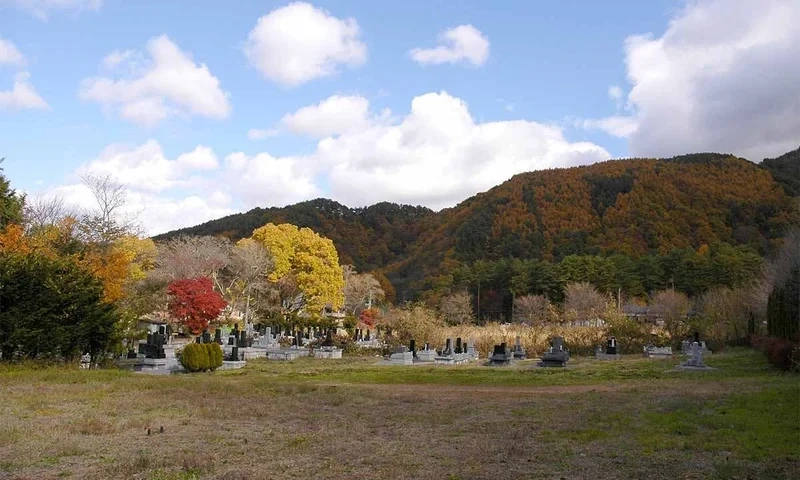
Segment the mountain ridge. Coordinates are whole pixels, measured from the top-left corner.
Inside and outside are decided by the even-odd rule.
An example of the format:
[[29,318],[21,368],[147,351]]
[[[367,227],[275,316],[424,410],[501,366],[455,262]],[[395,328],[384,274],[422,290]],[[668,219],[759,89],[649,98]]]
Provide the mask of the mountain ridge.
[[334,241],[343,263],[354,264],[361,272],[378,270],[385,273],[402,298],[411,298],[430,288],[460,264],[504,258],[530,258],[557,261],[571,254],[622,254],[636,256],[678,248],[697,249],[710,244],[749,245],[764,256],[775,248],[787,227],[799,220],[797,201],[791,197],[800,181],[794,169],[800,167],[800,148],[761,165],[727,154],[709,153],[689,154],[666,159],[630,159],[610,160],[590,165],[520,173],[492,188],[468,198],[453,207],[435,211],[425,207],[382,202],[367,207],[351,208],[330,199],[315,199],[284,207],[259,208],[153,237],[159,240],[182,234],[203,235],[222,235],[234,240],[249,236],[252,230],[268,222],[285,222],[311,228]]

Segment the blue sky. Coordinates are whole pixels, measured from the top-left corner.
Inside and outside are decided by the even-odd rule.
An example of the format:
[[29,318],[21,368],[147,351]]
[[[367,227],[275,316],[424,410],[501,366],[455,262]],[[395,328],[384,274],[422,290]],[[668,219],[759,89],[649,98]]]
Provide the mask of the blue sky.
[[[123,1],[118,0],[0,0],[0,40],[6,42],[6,60],[0,43],[0,92],[12,92],[15,79],[27,71],[26,82],[41,100],[0,102],[0,156],[8,157],[3,167],[16,188],[61,196],[89,208],[77,177],[82,173],[111,173],[130,188],[146,228],[152,232],[258,206],[277,205],[327,195],[355,207],[382,199],[427,204],[434,208],[449,206],[520,171],[578,164],[633,155],[669,155],[702,149],[732,152],[756,160],[800,143],[794,119],[783,101],[761,112],[761,127],[740,122],[730,126],[730,138],[717,131],[738,109],[735,96],[726,92],[741,92],[759,98],[755,80],[744,75],[749,64],[776,65],[797,52],[788,26],[772,17],[800,18],[796,1],[317,1],[298,9],[298,4],[270,1],[189,2]],[[187,77],[185,86],[155,87],[152,83],[170,76],[166,63],[149,85],[144,104],[119,100],[156,63],[149,57],[148,43],[160,38],[165,51],[173,46],[196,70],[205,65],[207,76]],[[439,46],[459,50],[439,36],[459,26],[471,26],[487,47],[484,53],[450,51],[448,60],[416,62],[409,52]],[[355,28],[344,41],[364,52],[349,53],[325,45],[299,45],[304,37],[296,32],[318,28],[315,17]],[[296,60],[302,64],[311,49],[331,71],[287,83],[278,79],[282,65]],[[775,96],[796,99],[797,69],[767,77]],[[265,21],[260,43],[247,43],[259,20],[277,12],[291,13],[293,34]],[[318,110],[307,111],[294,123],[284,117],[335,96],[345,99],[327,117]],[[87,79],[130,82],[102,93],[88,92]],[[112,53],[135,52],[108,69],[102,63]],[[153,99],[169,107],[161,117],[148,114]],[[271,132],[266,138],[248,138],[252,128]],[[719,64],[719,52],[732,51],[733,59]],[[763,51],[749,51],[756,35]],[[23,58],[9,58],[10,43]],[[415,115],[411,111],[412,99],[421,98]],[[727,33],[713,18],[728,20]],[[424,168],[448,157],[436,170]],[[353,106],[364,106],[363,114],[352,114]],[[278,60],[269,52],[285,47]],[[425,177],[441,180],[413,185]]]

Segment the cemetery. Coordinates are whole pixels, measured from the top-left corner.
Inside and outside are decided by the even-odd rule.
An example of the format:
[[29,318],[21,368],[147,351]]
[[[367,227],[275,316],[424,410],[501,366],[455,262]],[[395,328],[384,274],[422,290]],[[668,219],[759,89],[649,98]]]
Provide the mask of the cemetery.
[[[762,355],[751,350],[731,348],[701,360],[710,370],[685,371],[677,369],[688,360],[677,357],[656,362],[632,353],[612,362],[599,362],[589,356],[569,356],[566,368],[531,368],[539,361],[560,362],[569,346],[555,339],[547,352],[530,352],[531,359],[514,359],[514,348],[499,344],[490,360],[505,365],[491,368],[480,362],[437,364],[434,358],[448,355],[446,342],[438,350],[410,345],[390,355],[393,366],[377,365],[375,357],[347,357],[334,361],[303,357],[288,361],[273,361],[263,357],[249,359],[241,369],[181,375],[143,375],[132,371],[107,369],[0,369],[3,409],[0,413],[0,478],[201,478],[315,478],[332,477],[385,478],[400,469],[413,476],[484,478],[501,469],[510,478],[590,477],[594,471],[613,469],[618,477],[681,478],[689,471],[704,479],[719,474],[748,474],[753,478],[787,478],[797,466],[796,426],[778,420],[797,417],[797,379],[766,368]],[[157,336],[149,339],[143,350],[167,350]],[[414,350],[418,356],[429,350],[434,361],[414,359]],[[757,426],[764,422],[772,425],[768,431]],[[225,345],[228,357],[236,346]],[[467,440],[478,434],[480,442]],[[267,465],[261,460],[270,451]]]
[[[2,248],[0,346],[0,479],[57,478],[162,480],[296,478],[598,478],[792,478],[800,468],[797,363],[796,287],[800,269],[783,271],[774,263],[769,289],[755,284],[706,292],[682,285],[691,294],[660,284],[622,289],[573,277],[583,271],[647,272],[685,256],[735,258],[738,251],[715,246],[650,256],[644,263],[615,264],[593,255],[567,255],[557,262],[519,258],[468,262],[445,257],[449,271],[427,278],[425,265],[403,265],[409,281],[387,276],[382,267],[359,273],[331,240],[308,228],[270,222],[236,237],[180,235],[155,241],[132,234],[106,238],[96,222],[66,223],[42,227],[11,225],[0,233]],[[480,228],[465,222],[463,246],[482,246]],[[734,303],[755,297],[751,305]],[[346,211],[333,206],[333,216]]]

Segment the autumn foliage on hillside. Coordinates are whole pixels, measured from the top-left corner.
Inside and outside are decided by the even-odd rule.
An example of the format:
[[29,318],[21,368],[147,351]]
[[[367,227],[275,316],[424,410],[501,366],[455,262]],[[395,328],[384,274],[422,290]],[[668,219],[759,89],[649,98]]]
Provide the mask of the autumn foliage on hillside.
[[557,262],[570,255],[623,255],[634,258],[650,254],[663,256],[676,249],[699,250],[715,244],[746,246],[763,255],[777,248],[787,227],[800,218],[793,199],[786,195],[767,170],[745,160],[716,154],[703,154],[664,160],[616,160],[588,166],[520,174],[501,185],[467,200],[455,208],[441,212],[438,227],[422,234],[405,260],[386,267],[387,275],[398,290],[420,291],[435,288],[436,281],[444,281],[459,264],[483,260],[494,261],[506,258],[535,259]]
[[288,222],[310,228],[333,241],[343,264],[353,264],[360,271],[379,271],[390,280],[400,302],[429,291],[445,288],[453,283],[453,272],[477,261],[495,262],[504,259],[539,260],[557,264],[570,255],[612,256],[621,255],[636,260],[649,256],[666,258],[677,250],[681,259],[694,252],[701,256],[713,245],[727,245],[765,255],[777,248],[787,227],[800,218],[795,201],[785,190],[792,190],[782,178],[793,171],[791,161],[783,159],[779,170],[771,164],[762,166],[732,156],[716,154],[694,154],[666,160],[646,159],[616,160],[588,166],[520,174],[493,189],[470,198],[455,207],[436,213],[424,208],[383,203],[362,209],[351,209],[332,201],[320,199],[282,208],[258,209],[173,233],[225,235],[234,238],[244,237],[266,222]]

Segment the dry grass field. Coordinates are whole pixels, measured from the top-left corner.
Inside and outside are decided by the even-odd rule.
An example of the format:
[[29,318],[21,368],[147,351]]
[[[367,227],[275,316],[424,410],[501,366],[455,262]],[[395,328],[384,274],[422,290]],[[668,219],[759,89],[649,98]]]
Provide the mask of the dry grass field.
[[506,368],[475,366],[433,367],[393,367],[376,365],[376,359],[304,360],[291,363],[253,361],[243,370],[189,375],[153,376],[114,370],[83,371],[63,368],[0,365],[0,479],[296,479],[300,478],[355,479],[432,478],[438,479],[605,478],[685,479],[690,478],[795,478],[800,469],[800,377],[772,371],[759,353],[747,350],[731,350],[706,359],[715,372],[678,372],[672,368],[680,360],[662,361],[630,356],[618,362],[598,362],[590,358],[574,358],[566,370],[536,369],[532,360]]

